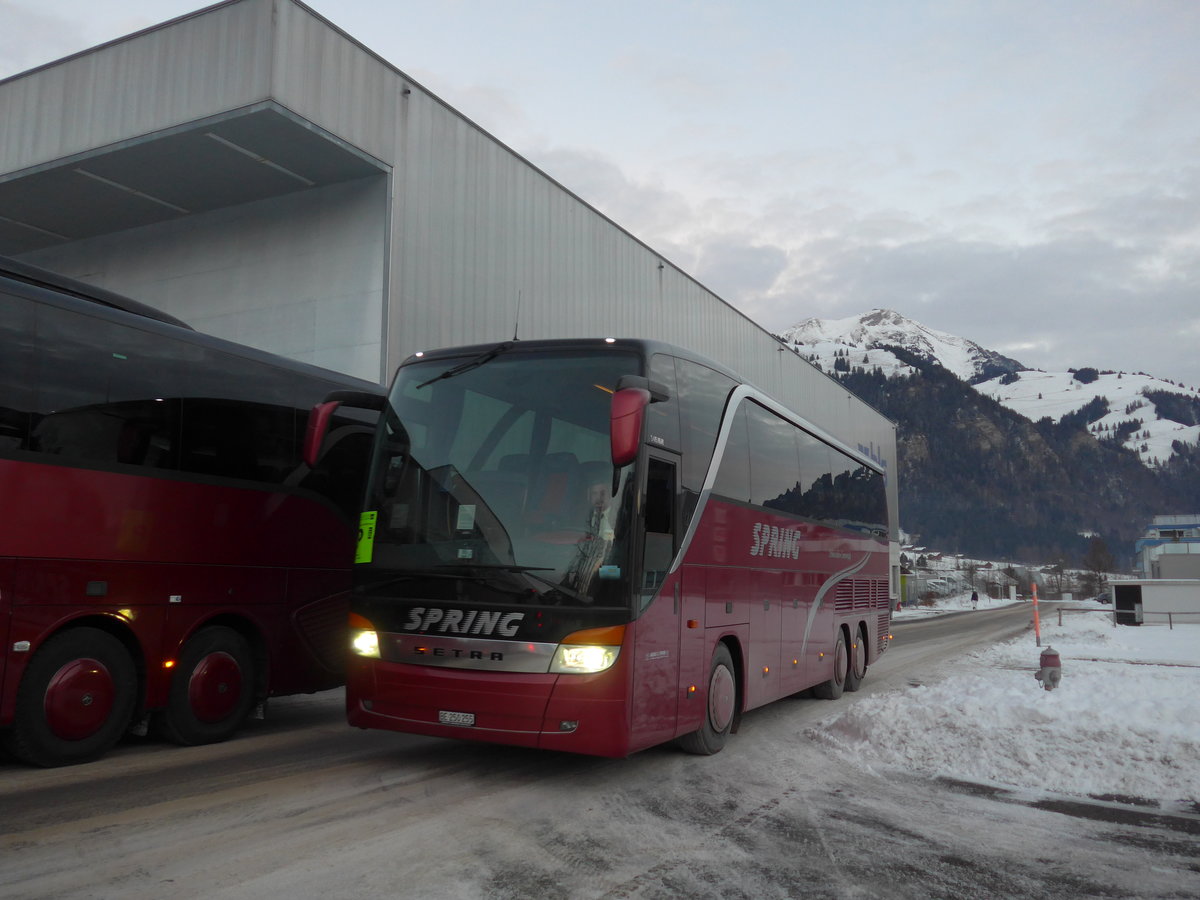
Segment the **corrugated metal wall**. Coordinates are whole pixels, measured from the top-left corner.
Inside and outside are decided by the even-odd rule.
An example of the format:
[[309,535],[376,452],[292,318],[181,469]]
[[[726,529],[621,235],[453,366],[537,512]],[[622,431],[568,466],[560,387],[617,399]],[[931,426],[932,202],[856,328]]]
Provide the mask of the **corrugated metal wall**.
[[[320,268],[327,273],[374,267],[360,285],[379,284],[375,303],[358,288],[342,301],[364,304],[356,322],[382,321],[377,366],[387,377],[407,354],[421,348],[508,339],[516,329],[526,338],[596,335],[651,337],[683,345],[722,362],[815,423],[852,443],[875,447],[895,470],[894,429],[882,416],[865,410],[845,389],[778,344],[769,334],[404,75],[306,8],[289,0],[236,0],[0,84],[0,105],[7,126],[0,130],[0,175],[269,100],[392,168],[384,190],[383,234],[374,240],[324,240],[328,204],[299,195],[286,202],[272,201],[255,214],[279,212],[279,234],[326,255]],[[188,320],[188,305],[203,313],[215,300],[203,279],[179,279],[179,247],[166,240],[159,256],[147,255],[149,227],[49,253],[65,269],[87,277],[85,258],[94,270],[98,246],[127,259],[140,247],[132,294],[148,302],[169,294],[172,311]],[[209,261],[213,270],[241,272],[233,287],[253,292],[283,310],[292,296],[313,290],[312,266],[279,266],[280,253],[256,256],[256,247],[242,242],[230,258]],[[252,318],[242,317],[236,339],[286,353],[279,334],[253,335]],[[231,215],[195,216],[182,231],[218,232]],[[195,246],[229,254],[228,241],[195,243],[188,266],[203,271]],[[105,285],[121,291],[123,274],[108,267]],[[266,312],[258,317],[269,330],[279,318]],[[361,345],[354,358],[355,373],[362,375]],[[317,278],[321,290],[337,289]]]
[[272,3],[256,0],[229,4],[106,45],[0,83],[0,105],[4,126],[0,130],[0,174],[46,163],[240,107],[265,98],[269,94],[272,53]]

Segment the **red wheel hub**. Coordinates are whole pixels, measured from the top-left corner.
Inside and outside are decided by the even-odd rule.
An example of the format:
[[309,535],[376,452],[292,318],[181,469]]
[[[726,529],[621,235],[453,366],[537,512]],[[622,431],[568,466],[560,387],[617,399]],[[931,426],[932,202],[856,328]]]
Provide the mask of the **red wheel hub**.
[[115,684],[109,671],[99,660],[89,658],[71,660],[61,667],[48,682],[43,701],[46,724],[56,737],[66,740],[82,740],[96,733],[107,721],[115,703]]
[[242,672],[236,658],[223,651],[217,651],[206,656],[198,662],[191,674],[188,686],[188,700],[193,713],[198,720],[208,723],[220,722],[233,713],[239,704],[243,688]]
[[713,671],[710,682],[708,696],[708,713],[711,726],[718,733],[724,732],[729,725],[734,715],[736,699],[736,684],[731,672],[725,665],[720,665]]

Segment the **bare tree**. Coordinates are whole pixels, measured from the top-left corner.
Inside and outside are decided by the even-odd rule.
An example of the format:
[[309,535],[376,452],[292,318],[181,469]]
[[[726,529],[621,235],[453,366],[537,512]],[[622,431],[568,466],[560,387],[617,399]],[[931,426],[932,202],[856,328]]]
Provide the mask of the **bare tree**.
[[1091,538],[1088,548],[1082,559],[1082,567],[1086,570],[1084,590],[1093,596],[1100,593],[1104,586],[1107,574],[1116,570],[1117,566],[1116,560],[1106,543],[1101,537],[1096,536]]

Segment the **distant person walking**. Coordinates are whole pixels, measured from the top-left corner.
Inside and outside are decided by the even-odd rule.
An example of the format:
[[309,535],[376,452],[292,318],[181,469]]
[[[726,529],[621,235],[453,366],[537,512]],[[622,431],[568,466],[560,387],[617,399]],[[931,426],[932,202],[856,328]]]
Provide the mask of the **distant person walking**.
[[976,609],[978,602],[978,595],[977,591],[972,591],[971,598],[971,605],[972,609]]

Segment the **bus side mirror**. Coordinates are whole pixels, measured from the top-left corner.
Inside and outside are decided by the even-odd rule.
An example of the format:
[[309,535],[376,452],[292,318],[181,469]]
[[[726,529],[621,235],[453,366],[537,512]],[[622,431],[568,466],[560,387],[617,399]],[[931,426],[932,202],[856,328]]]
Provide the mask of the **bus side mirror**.
[[643,388],[627,387],[618,390],[613,394],[610,419],[610,436],[612,463],[617,469],[635,461],[640,445],[644,409],[651,403],[651,392]]
[[310,412],[302,448],[302,460],[311,468],[316,466],[333,416],[340,405],[367,410],[382,411],[386,404],[386,396],[382,393],[347,390],[329,392],[322,403],[317,404]]
[[302,458],[305,464],[311,468],[315,468],[319,459],[321,448],[328,430],[330,422],[336,410],[341,404],[337,401],[325,401],[314,406],[309,414],[302,449]]

